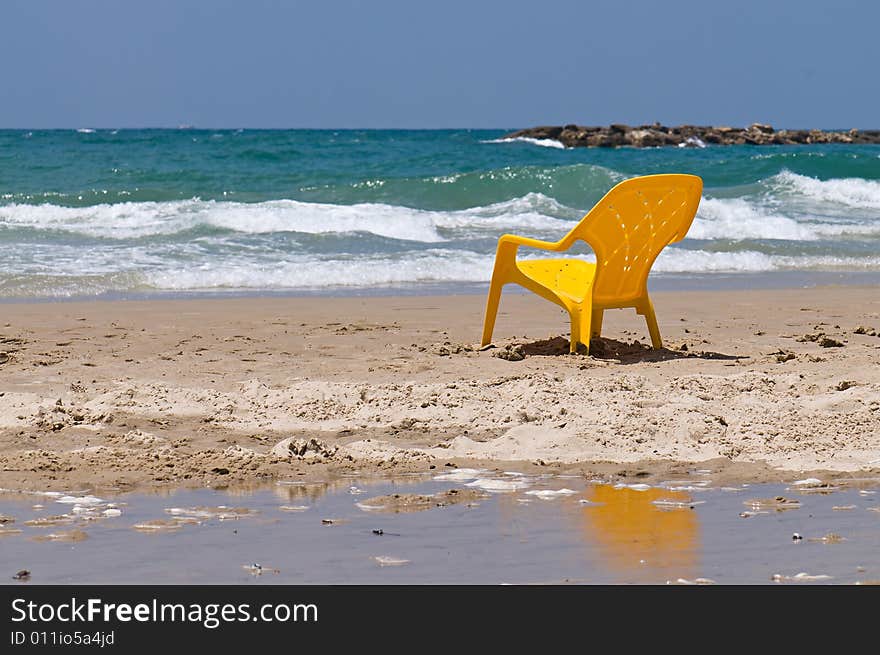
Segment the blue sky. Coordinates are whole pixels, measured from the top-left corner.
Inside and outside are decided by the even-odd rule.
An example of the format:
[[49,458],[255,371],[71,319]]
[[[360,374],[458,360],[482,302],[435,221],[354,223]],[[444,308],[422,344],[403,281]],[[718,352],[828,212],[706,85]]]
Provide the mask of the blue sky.
[[880,3],[752,0],[716,3],[689,0],[596,2],[567,0],[517,1],[279,0],[4,0],[0,8],[0,128],[197,126],[202,127],[428,128],[439,127],[507,128],[566,123],[595,124],[652,122],[744,125],[756,121],[792,128],[879,128],[880,85],[876,80]]

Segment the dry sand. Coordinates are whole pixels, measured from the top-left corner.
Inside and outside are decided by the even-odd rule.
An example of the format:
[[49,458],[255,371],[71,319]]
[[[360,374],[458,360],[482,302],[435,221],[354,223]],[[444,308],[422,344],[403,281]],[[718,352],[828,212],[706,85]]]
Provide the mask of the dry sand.
[[505,293],[496,329],[496,349],[477,351],[484,301],[482,296],[221,299],[3,304],[0,321],[0,488],[13,489],[127,488],[134,485],[217,486],[236,481],[318,478],[347,473],[396,473],[462,466],[503,467],[651,477],[702,467],[740,479],[784,480],[807,472],[854,476],[880,474],[880,336],[880,294],[876,288],[826,288],[653,294],[666,350],[650,351],[644,322],[631,310],[606,311],[604,337],[587,357],[567,355],[567,318],[557,307],[528,294]]

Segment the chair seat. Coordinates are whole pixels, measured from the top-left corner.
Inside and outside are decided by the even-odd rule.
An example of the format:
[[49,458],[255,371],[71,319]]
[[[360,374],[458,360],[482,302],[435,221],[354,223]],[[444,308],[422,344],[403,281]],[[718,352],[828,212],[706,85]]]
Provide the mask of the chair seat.
[[520,260],[516,262],[517,268],[527,277],[538,284],[579,303],[591,292],[596,270],[596,264],[572,258],[564,259],[548,259]]

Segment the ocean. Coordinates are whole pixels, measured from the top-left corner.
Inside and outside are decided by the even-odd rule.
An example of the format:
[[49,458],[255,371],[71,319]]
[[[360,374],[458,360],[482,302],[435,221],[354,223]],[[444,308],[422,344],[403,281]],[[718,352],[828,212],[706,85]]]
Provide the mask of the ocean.
[[[448,292],[486,288],[499,235],[509,232],[544,239],[557,240],[615,183],[636,175],[668,172],[695,173],[704,179],[704,197],[686,240],[665,249],[652,268],[651,283],[671,288],[880,281],[880,145],[751,146],[636,149],[565,149],[553,141],[501,140],[507,130],[139,130],[86,128],[77,130],[0,130],[0,299],[36,299],[236,293],[313,293],[328,294]],[[590,258],[588,247],[573,254]]]

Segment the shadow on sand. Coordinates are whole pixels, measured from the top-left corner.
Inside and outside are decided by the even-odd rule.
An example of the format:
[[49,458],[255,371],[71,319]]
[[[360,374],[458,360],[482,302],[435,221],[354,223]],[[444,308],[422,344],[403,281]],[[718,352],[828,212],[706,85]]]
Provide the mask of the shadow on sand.
[[[601,360],[616,360],[623,364],[631,364],[641,362],[657,362],[689,358],[731,360],[745,359],[748,357],[707,351],[672,350],[665,347],[655,350],[651,346],[637,341],[630,343],[603,337],[591,339],[589,356]],[[553,338],[514,345],[524,356],[556,356],[569,354],[569,340],[561,335]]]

